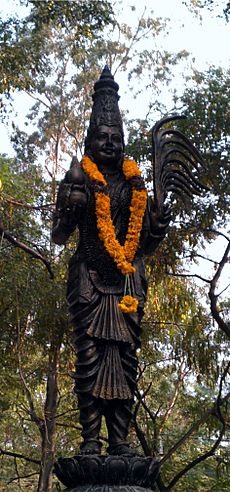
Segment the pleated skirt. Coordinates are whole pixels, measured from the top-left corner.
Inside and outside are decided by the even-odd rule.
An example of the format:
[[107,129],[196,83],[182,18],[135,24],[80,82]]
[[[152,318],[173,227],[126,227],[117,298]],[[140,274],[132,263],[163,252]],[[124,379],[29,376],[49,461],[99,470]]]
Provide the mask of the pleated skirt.
[[91,298],[86,302],[81,302],[80,298],[74,294],[74,290],[69,289],[68,300],[71,319],[74,326],[75,342],[77,358],[75,381],[75,388],[77,393],[90,393],[95,397],[107,400],[118,399],[126,400],[132,398],[135,390],[137,373],[137,361],[136,350],[140,345],[140,337],[141,333],[140,322],[140,316],[137,314],[128,315],[121,312],[117,306],[121,298],[121,294],[106,294],[99,291],[93,286],[91,293]]

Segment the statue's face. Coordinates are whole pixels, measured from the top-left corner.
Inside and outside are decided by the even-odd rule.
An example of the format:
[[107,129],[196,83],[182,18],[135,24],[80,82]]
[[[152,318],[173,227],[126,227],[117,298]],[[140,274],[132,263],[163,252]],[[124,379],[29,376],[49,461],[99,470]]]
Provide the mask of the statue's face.
[[91,141],[91,151],[96,163],[108,167],[112,167],[117,164],[120,160],[122,156],[123,150],[123,142],[121,133],[118,127],[112,126],[100,125],[97,130]]

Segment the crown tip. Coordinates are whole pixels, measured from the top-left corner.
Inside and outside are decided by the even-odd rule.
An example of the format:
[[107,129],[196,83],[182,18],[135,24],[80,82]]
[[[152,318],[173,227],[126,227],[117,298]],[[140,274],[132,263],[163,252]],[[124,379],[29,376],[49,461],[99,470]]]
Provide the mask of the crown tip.
[[99,90],[104,89],[112,89],[117,93],[119,89],[119,85],[114,81],[114,78],[108,65],[106,64],[103,69],[99,79],[95,84],[94,87],[95,92],[93,96],[93,100],[96,96],[96,94]]
[[111,74],[111,71],[108,65],[106,64],[104,67],[103,72],[110,72]]

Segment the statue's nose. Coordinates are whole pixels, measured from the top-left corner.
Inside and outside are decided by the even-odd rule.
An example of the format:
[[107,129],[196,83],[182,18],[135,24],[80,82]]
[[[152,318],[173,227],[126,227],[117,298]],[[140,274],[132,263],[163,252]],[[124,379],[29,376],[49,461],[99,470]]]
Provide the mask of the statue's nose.
[[106,144],[109,146],[113,146],[112,135],[108,135],[107,138]]

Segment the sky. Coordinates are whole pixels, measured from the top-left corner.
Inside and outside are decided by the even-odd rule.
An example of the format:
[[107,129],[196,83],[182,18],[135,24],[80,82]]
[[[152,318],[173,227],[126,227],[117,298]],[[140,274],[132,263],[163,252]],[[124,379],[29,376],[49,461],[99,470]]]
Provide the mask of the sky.
[[[185,48],[195,56],[197,68],[202,69],[207,68],[209,64],[216,64],[225,65],[229,64],[230,56],[230,24],[215,16],[222,10],[220,8],[212,13],[205,9],[200,9],[199,13],[203,15],[201,19],[199,15],[192,14],[184,4],[183,0],[148,0],[144,1],[136,0],[130,1],[123,1],[124,9],[124,18],[130,22],[132,17],[140,16],[146,6],[148,12],[152,10],[157,17],[166,17],[170,19],[169,32],[165,38],[164,45],[167,49],[178,51]],[[135,4],[136,10],[132,15],[129,10],[131,4]],[[227,2],[218,1],[219,6]]]
[[[192,12],[184,5],[183,0],[147,0],[143,2],[138,0],[125,1],[121,1],[123,12],[121,16],[122,20],[131,24],[136,25],[137,20],[146,8],[146,15],[152,11],[154,17],[168,18],[166,31],[160,35],[156,42],[158,47],[173,52],[177,52],[185,50],[191,54],[187,62],[180,64],[175,71],[176,76],[174,81],[174,85],[179,93],[183,93],[185,86],[185,82],[183,75],[193,67],[201,71],[205,71],[212,65],[228,68],[230,63],[230,23],[228,24],[222,19],[216,17],[222,8],[212,13],[205,9],[199,11],[199,16]],[[138,109],[144,115],[145,114],[144,93],[141,96],[141,103]],[[166,90],[163,94],[169,110],[170,106],[169,100],[170,94]],[[131,11],[130,6],[135,3],[135,11]],[[120,75],[122,80],[122,74],[118,74],[118,83]],[[143,41],[143,46],[149,47]],[[140,113],[135,117],[141,117]],[[217,1],[221,5],[221,0]],[[137,105],[134,106],[136,111]],[[146,93],[146,101],[148,96]]]

